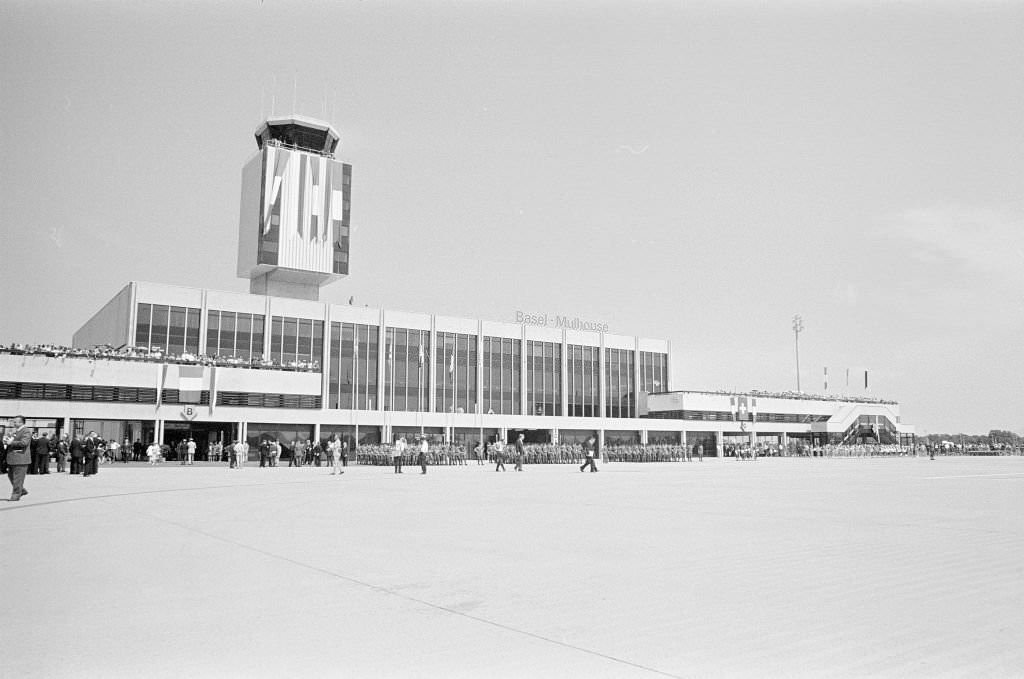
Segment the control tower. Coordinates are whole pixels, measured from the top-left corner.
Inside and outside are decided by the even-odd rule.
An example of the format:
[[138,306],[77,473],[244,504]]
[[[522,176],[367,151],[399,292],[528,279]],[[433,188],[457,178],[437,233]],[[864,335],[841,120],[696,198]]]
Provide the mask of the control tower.
[[341,137],[330,124],[296,115],[267,119],[254,133],[259,151],[243,167],[239,231],[238,276],[250,280],[250,292],[256,294],[318,300],[321,287],[347,275],[349,271],[349,250],[351,166],[336,160],[334,155]]

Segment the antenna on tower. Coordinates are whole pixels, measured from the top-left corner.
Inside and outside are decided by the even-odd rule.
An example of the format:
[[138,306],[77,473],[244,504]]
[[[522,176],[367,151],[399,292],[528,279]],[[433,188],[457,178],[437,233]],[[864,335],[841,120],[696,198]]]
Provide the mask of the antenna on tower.
[[297,71],[293,77],[293,101],[292,112],[294,115],[297,111]]

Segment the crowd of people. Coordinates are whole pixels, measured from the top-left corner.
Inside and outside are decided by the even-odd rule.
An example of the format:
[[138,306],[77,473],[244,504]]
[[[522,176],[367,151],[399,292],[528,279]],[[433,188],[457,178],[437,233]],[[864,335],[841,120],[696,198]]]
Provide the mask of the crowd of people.
[[24,488],[25,476],[51,474],[51,462],[56,461],[56,473],[66,473],[88,477],[97,475],[101,461],[111,461],[117,457],[122,447],[116,440],[107,441],[99,437],[93,430],[85,436],[64,434],[60,436],[34,430],[26,426],[24,417],[16,416],[10,420],[11,426],[0,438],[0,473],[8,475],[12,485],[12,495],[9,501],[17,501],[29,492]]
[[76,348],[50,344],[30,345],[16,343],[8,346],[0,346],[0,354],[25,355],[36,355],[57,358],[82,358],[90,360],[133,361],[194,365],[230,367],[308,372],[316,372],[320,370],[319,361],[288,361],[284,362],[267,359],[261,356],[248,359],[235,356],[215,356],[196,354],[190,352],[170,353],[156,347],[140,347],[128,346],[117,348],[106,346],[87,348]]
[[722,390],[683,390],[693,393],[724,395],[732,396],[739,395],[767,398],[778,398],[804,400],[838,401],[876,404],[897,404],[896,401],[861,395],[825,394],[816,394],[799,391],[779,391],[753,390],[741,393],[736,391]]
[[[702,440],[689,445],[657,443],[647,445],[614,443],[600,447],[592,436],[582,443],[525,443],[520,433],[515,441],[490,440],[462,443],[431,442],[430,437],[401,438],[393,444],[358,445],[350,455],[349,441],[335,435],[325,440],[298,439],[289,443],[270,437],[260,437],[255,447],[260,467],[279,467],[283,456],[291,467],[330,467],[333,474],[343,474],[350,458],[360,465],[393,466],[396,473],[403,473],[403,467],[415,465],[426,475],[428,466],[495,465],[495,471],[505,471],[504,462],[514,463],[514,469],[521,472],[526,464],[572,464],[597,472],[596,460],[632,463],[702,461],[706,451]],[[98,473],[100,463],[148,462],[151,466],[174,459],[181,465],[193,465],[199,457],[197,442],[188,436],[169,443],[105,440],[91,430],[86,436],[39,432],[26,427],[23,417],[14,417],[9,430],[3,432],[0,447],[0,473],[8,474],[13,487],[12,502],[25,495],[24,476],[51,474],[51,463],[56,461],[56,471],[89,477]],[[793,438],[785,444],[761,442],[723,445],[722,454],[740,460],[755,460],[761,457],[819,457],[840,458],[957,455],[1024,455],[1023,447],[1007,445],[991,446],[920,443],[906,446],[890,444],[816,444]],[[228,442],[212,442],[203,457],[210,462],[225,463],[231,468],[245,468],[252,451],[249,442],[236,440]],[[706,453],[715,454],[712,444]]]

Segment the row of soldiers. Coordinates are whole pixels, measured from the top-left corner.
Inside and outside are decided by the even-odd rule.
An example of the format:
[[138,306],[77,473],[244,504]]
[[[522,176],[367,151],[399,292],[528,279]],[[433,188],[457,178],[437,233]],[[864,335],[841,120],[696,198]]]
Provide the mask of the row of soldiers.
[[[702,442],[689,446],[674,444],[624,445],[606,445],[597,453],[607,461],[622,462],[658,462],[703,460],[704,448]],[[431,446],[426,456],[428,465],[463,465],[472,460],[480,464],[497,461],[500,456],[507,459],[509,445],[503,445],[500,452],[490,440],[473,446],[471,453],[462,444],[444,444]],[[584,444],[573,443],[547,444],[525,444],[522,457],[525,464],[580,464],[587,458]],[[358,446],[357,461],[362,464],[383,466],[393,464],[393,446],[386,444]],[[417,451],[409,450],[402,455],[403,464],[411,464],[417,456]]]

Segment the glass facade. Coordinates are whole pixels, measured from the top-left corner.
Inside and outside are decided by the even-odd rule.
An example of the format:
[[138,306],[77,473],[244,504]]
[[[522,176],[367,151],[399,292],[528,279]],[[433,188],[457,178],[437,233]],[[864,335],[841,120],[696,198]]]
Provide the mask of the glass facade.
[[247,360],[262,357],[264,346],[265,318],[262,314],[239,313],[227,311],[208,310],[207,319],[207,335],[206,354],[211,356],[236,357]]
[[271,330],[270,359],[285,365],[294,362],[315,362],[318,366],[322,359],[323,349],[323,322],[318,320],[273,316]]
[[634,376],[635,355],[633,350],[607,348],[605,352],[606,398],[606,417],[622,417],[626,418],[635,417]]
[[379,340],[379,327],[370,325],[333,322],[331,326],[329,395],[328,403],[330,408],[372,410],[377,408]]
[[199,350],[200,320],[200,309],[196,308],[140,303],[137,306],[137,314],[135,338],[135,346],[156,347],[168,353],[179,354],[186,352],[198,354]]
[[482,378],[483,384],[482,413],[507,414],[521,415],[521,340],[496,337],[483,337]]
[[314,429],[311,425],[276,423],[248,423],[247,428],[247,435],[246,439],[250,446],[249,459],[259,459],[259,446],[264,441],[276,441],[281,444],[283,457],[287,459],[290,455],[295,442],[300,439],[307,444],[313,440]]
[[384,409],[400,411],[427,412],[428,408],[430,388],[429,358],[431,354],[429,344],[430,332],[426,330],[414,330],[402,328],[387,328],[385,337],[386,347]]
[[342,185],[341,189],[343,201],[341,219],[332,219],[333,257],[332,269],[335,274],[349,274],[349,258],[351,187],[351,164],[342,164]]
[[663,392],[668,390],[668,358],[666,354],[650,352],[639,352],[640,362],[640,391],[651,393]]
[[[437,331],[432,345],[430,330],[388,327],[383,335],[377,325],[332,322],[327,371],[327,407],[334,409],[386,410],[405,412],[474,413],[505,415],[636,418],[636,389],[650,393],[668,391],[668,355],[660,352],[638,352],[631,349],[604,348],[605,408],[601,410],[601,348],[590,345],[563,343],[504,337]],[[135,345],[159,348],[170,354],[199,353],[200,331],[205,332],[206,355],[247,360],[260,360],[268,336],[269,352],[265,358],[284,365],[320,366],[324,358],[325,326],[320,320],[210,309],[201,327],[201,309],[141,303],[137,305]]]
[[536,341],[529,340],[527,344],[526,363],[527,379],[526,390],[528,409],[526,415],[561,415],[561,381],[562,347],[561,343]]
[[575,345],[569,344],[567,348],[567,367],[568,415],[580,417],[598,417],[600,412],[599,351],[599,347]]
[[472,413],[477,412],[477,336],[459,333],[437,332],[436,337],[438,349],[435,355],[436,377],[435,412]]

